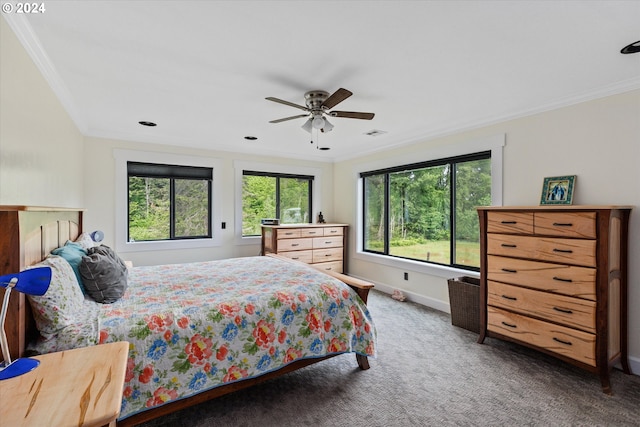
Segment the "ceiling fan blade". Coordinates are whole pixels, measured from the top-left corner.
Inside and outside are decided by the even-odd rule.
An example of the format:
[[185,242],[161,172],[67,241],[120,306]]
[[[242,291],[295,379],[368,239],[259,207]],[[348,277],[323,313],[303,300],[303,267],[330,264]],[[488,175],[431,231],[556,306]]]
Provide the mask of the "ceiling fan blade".
[[310,115],[306,114],[301,114],[303,115],[299,115],[273,120],[268,122],[271,123],[278,123],[282,122],[299,118],[307,117]]
[[332,117],[351,118],[357,119],[370,120],[374,118],[374,113],[357,112],[341,111],[333,111],[328,114]]
[[310,111],[309,110],[306,106],[303,106],[273,97],[267,97],[264,99],[268,100],[286,105],[306,111]]
[[321,105],[322,108],[330,109],[332,108],[349,97],[353,94],[352,92],[343,88],[340,88],[327,98]]

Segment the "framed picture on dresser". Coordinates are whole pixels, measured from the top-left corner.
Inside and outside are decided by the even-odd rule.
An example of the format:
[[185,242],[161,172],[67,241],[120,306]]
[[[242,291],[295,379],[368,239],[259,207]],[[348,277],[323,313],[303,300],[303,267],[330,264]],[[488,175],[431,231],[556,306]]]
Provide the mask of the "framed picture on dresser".
[[544,178],[542,191],[540,205],[571,205],[573,202],[573,196],[576,177],[574,174],[569,176],[548,177]]

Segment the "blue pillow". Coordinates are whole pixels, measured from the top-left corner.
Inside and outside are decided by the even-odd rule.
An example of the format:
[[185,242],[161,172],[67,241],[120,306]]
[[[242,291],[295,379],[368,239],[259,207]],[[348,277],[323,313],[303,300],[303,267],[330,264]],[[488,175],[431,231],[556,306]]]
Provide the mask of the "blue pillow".
[[71,266],[77,278],[81,290],[84,295],[86,292],[79,269],[83,256],[87,256],[87,251],[80,245],[74,242],[68,241],[65,246],[57,248],[51,251],[52,254],[60,256],[66,260]]

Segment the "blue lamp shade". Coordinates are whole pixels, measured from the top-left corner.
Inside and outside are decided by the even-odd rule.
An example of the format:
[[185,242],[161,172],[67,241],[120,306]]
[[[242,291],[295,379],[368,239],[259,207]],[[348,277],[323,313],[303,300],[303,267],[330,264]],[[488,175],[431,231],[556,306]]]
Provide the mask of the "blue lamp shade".
[[51,267],[39,267],[37,268],[27,269],[22,272],[0,276],[0,286],[12,289],[28,295],[40,296],[45,294],[49,287],[52,275]]
[[30,358],[20,358],[7,365],[9,366],[4,367],[4,361],[2,364],[0,374],[0,381],[16,377],[22,375],[35,369],[39,366],[40,362],[38,360]]
[[3,380],[15,377],[31,371],[39,365],[39,360],[27,358],[22,358],[12,361],[10,355],[8,347],[8,343],[5,331],[5,322],[11,291],[15,290],[24,294],[40,296],[45,294],[49,287],[51,280],[52,273],[50,267],[40,267],[31,269],[18,273],[0,276],[0,286],[6,288],[2,304],[2,309],[0,313],[0,343],[4,360],[0,365],[0,380]]

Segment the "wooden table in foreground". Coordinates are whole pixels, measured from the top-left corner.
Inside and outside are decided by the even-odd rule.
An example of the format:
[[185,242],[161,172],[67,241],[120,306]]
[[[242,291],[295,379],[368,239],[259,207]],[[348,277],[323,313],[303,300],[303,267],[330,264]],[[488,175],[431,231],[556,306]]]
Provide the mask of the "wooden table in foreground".
[[2,402],[0,409],[0,426],[14,427],[19,426],[94,426],[115,425],[120,412],[124,380],[129,347],[129,342],[118,342],[47,354],[33,357],[41,362],[37,368],[29,373],[0,382],[0,398]]

